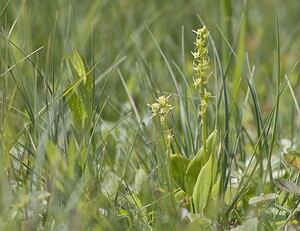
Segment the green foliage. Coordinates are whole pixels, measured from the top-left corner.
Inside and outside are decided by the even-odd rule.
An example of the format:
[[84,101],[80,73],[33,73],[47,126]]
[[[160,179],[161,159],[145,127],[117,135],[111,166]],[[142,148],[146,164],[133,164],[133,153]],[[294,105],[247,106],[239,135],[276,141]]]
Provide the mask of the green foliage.
[[171,154],[170,160],[172,172],[172,177],[173,179],[182,190],[186,191],[186,183],[188,183],[184,180],[186,180],[186,172],[191,160],[187,158],[184,156],[177,154],[173,154],[172,156]]
[[[215,143],[217,132],[215,129],[210,135],[207,139],[206,142],[207,151],[209,159],[205,159],[203,148],[203,146],[201,147],[195,156],[191,161],[186,170],[185,178],[187,185],[187,192],[191,194],[193,193],[195,186],[196,182],[199,177],[200,172],[210,159],[215,162],[215,160],[210,157],[216,153],[213,153],[215,147]],[[209,171],[212,169],[208,169]]]
[[203,217],[204,215],[204,210],[207,206],[207,205],[211,203],[211,194],[212,188],[216,180],[218,166],[216,165],[218,164],[217,159],[216,152],[215,154],[212,148],[210,153],[209,151],[210,157],[209,159],[201,169],[199,175],[198,175],[196,183],[193,190],[193,199],[196,212],[199,212]]
[[[75,71],[72,72],[75,77],[75,82],[65,89],[62,95],[68,97],[68,104],[71,111],[75,126],[79,131],[83,129],[89,129],[91,124],[91,118],[88,118],[88,115],[91,115],[91,103],[92,99],[91,94],[92,85],[90,75],[89,76],[90,71],[85,63],[83,58],[79,54],[77,51],[75,51],[72,58],[67,57],[69,62],[72,64],[72,67]],[[76,91],[76,87],[83,81],[83,85],[79,86],[79,90]]]
[[[299,49],[298,16],[299,2],[239,1],[193,0],[163,1],[117,0],[61,1],[5,0],[0,3],[0,230],[235,230],[284,230],[299,228],[299,157],[300,123],[297,53]],[[205,86],[210,93],[205,97],[191,87],[197,78],[193,69],[193,56],[200,57],[194,52],[195,31],[205,25],[210,34],[205,36],[205,59],[200,66],[205,67],[209,78]],[[151,110],[162,118],[151,119]],[[158,111],[154,100],[162,104]],[[214,131],[207,137],[206,132]]]

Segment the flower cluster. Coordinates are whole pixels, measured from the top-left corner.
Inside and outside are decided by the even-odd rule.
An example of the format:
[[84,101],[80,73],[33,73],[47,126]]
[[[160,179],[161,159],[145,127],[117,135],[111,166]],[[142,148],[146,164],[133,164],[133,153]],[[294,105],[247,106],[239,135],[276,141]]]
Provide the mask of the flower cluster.
[[193,64],[193,68],[197,73],[194,79],[194,85],[196,88],[201,87],[202,84],[206,84],[209,74],[207,74],[209,67],[208,48],[207,50],[206,44],[208,39],[209,33],[206,28],[205,26],[201,29],[196,30],[198,31],[192,31],[197,35],[195,43],[194,41],[195,46],[195,50],[192,54],[194,58]]
[[196,89],[200,88],[202,92],[201,93],[201,110],[199,113],[200,116],[203,116],[206,112],[206,110],[211,93],[206,90],[206,86],[207,80],[208,79],[210,75],[208,72],[209,67],[209,63],[208,50],[206,46],[208,40],[209,34],[205,26],[203,28],[192,32],[196,33],[196,41],[194,42],[195,46],[195,50],[192,54],[194,58],[193,65],[193,69],[197,72],[193,79],[194,81],[194,85]]
[[201,99],[201,104],[200,102],[201,107],[201,111],[199,112],[199,116],[203,116],[204,113],[205,115],[208,104],[210,96],[211,98],[211,93],[206,91],[206,89],[204,89],[204,97],[205,98]]
[[165,123],[166,117],[173,108],[168,102],[168,97],[169,99],[170,95],[166,97],[164,94],[163,96],[161,96],[157,99],[156,100],[157,102],[150,105],[149,103],[148,106],[151,107],[152,115],[152,117],[156,117],[154,116],[159,115],[161,124],[164,127],[166,127]]
[[173,138],[172,130],[168,128],[167,124],[166,123],[166,118],[169,113],[173,108],[171,104],[168,103],[168,98],[169,100],[170,95],[166,97],[167,96],[163,95],[158,98],[155,103],[149,104],[147,105],[152,108],[151,109],[152,113],[152,117],[151,118],[155,117],[157,115],[159,116],[161,125],[164,129],[164,135],[166,143],[166,153],[169,158],[171,154],[171,145]]
[[167,148],[170,148],[171,147],[171,143],[174,137],[174,136],[171,129],[168,129],[164,132],[166,132],[166,144]]

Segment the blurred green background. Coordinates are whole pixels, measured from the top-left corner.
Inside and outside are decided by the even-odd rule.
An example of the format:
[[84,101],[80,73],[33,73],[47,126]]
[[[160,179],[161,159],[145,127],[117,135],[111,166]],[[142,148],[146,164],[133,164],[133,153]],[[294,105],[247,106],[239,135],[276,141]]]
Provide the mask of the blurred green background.
[[[213,73],[209,88],[215,96],[221,98],[217,113],[220,139],[224,139],[224,100],[221,93],[222,82],[216,58],[219,54],[222,70],[225,76],[231,116],[230,121],[230,153],[236,154],[238,160],[242,154],[248,155],[254,148],[257,137],[255,111],[252,99],[247,102],[247,112],[245,118],[240,116],[248,86],[242,74],[243,70],[249,78],[253,66],[254,88],[258,97],[263,122],[275,106],[277,84],[276,63],[276,29],[275,10],[278,14],[280,41],[281,81],[291,72],[300,55],[300,25],[299,20],[300,0],[279,1],[263,0],[163,0],[23,0],[0,0],[0,99],[1,151],[4,157],[0,162],[5,167],[0,171],[1,198],[5,198],[6,192],[11,191],[11,197],[26,201],[32,201],[26,197],[34,189],[35,171],[43,176],[37,180],[37,190],[48,190],[54,198],[48,201],[49,223],[53,220],[64,226],[64,219],[71,221],[82,209],[83,223],[89,224],[89,212],[92,207],[95,218],[92,224],[99,224],[99,210],[106,206],[119,218],[120,212],[110,200],[101,198],[97,194],[105,193],[100,185],[115,189],[106,178],[111,176],[123,196],[120,200],[127,211],[131,210],[144,218],[133,201],[122,202],[128,193],[121,189],[124,182],[134,185],[134,176],[139,171],[150,177],[145,180],[150,192],[154,184],[157,188],[165,186],[159,171],[151,175],[160,162],[158,153],[164,153],[161,130],[149,126],[150,110],[146,103],[153,103],[158,94],[172,94],[171,101],[178,106],[178,94],[168,66],[159,51],[158,46],[170,64],[178,85],[185,97],[185,78],[191,87],[194,73],[192,66],[195,34],[191,31],[202,27],[202,21],[210,32],[209,51]],[[100,118],[95,130],[76,132],[72,129],[70,112],[63,96],[47,108],[49,102],[59,96],[74,81],[66,57],[71,56],[76,49],[85,59],[90,69],[97,63],[91,74],[95,80],[95,99],[100,99],[99,107],[92,108],[94,118]],[[294,100],[287,86],[281,95],[275,152],[280,154],[280,139],[299,140],[299,105],[293,101],[300,98],[298,65],[289,78],[294,95]],[[191,137],[187,137],[186,126],[181,120],[185,107],[174,107],[173,129],[177,139],[176,150],[191,158],[200,146],[197,128],[199,121],[191,106],[186,116],[193,119]],[[60,166],[42,159],[43,155],[51,155],[50,150],[54,155],[68,157],[70,153],[74,155],[73,163],[64,170],[69,171],[60,183],[70,182],[65,192],[56,185],[47,184],[57,172],[61,174]],[[84,175],[73,166],[86,153],[90,172]],[[239,151],[235,147],[236,131],[241,124],[247,137],[241,143]],[[213,129],[214,107],[210,107],[209,129]],[[71,209],[61,215],[56,212],[69,202]],[[15,212],[24,205],[11,198],[10,205],[15,205]],[[143,119],[143,125],[132,115],[135,108]],[[197,99],[196,91],[191,90],[186,96]],[[82,175],[87,178],[78,183],[74,174]],[[109,217],[105,220],[108,226],[116,221]],[[35,118],[45,106],[47,112]],[[25,212],[19,216],[19,221],[23,222]],[[146,206],[153,202],[146,196]],[[106,76],[111,77],[104,88]],[[18,62],[17,68],[7,71]],[[29,59],[23,58],[33,52]],[[24,126],[28,122],[32,122],[29,127]],[[271,131],[265,139],[270,139]],[[82,196],[78,204],[76,198]],[[112,65],[115,69],[110,73]],[[128,95],[134,100],[133,104]]]
[[[192,59],[190,52],[193,48],[193,42],[194,35],[191,31],[202,26],[197,16],[199,15],[208,28],[218,50],[227,49],[227,53],[223,53],[223,60],[228,61],[229,50],[220,32],[221,31],[235,50],[236,47],[235,39],[245,32],[244,52],[249,54],[249,62],[251,66],[255,66],[255,79],[257,90],[268,108],[268,102],[274,98],[274,94],[269,94],[267,86],[272,86],[274,79],[273,74],[274,51],[276,47],[276,38],[273,2],[268,0],[260,1],[232,1],[226,16],[225,8],[230,1],[193,0],[187,1],[180,0],[152,1],[127,0],[69,1],[36,1],[32,0],[22,1],[11,0],[13,1],[0,1],[2,34],[11,32],[9,38],[27,54],[43,46],[43,49],[32,57],[37,60],[38,65],[49,76],[54,75],[58,87],[62,78],[61,68],[66,53],[71,54],[75,49],[86,58],[90,68],[93,63],[92,59],[101,60],[96,70],[99,75],[113,63],[118,56],[127,58],[120,67],[130,89],[140,103],[144,103],[144,93],[140,82],[136,63],[141,61],[141,54],[150,65],[153,71],[157,76],[160,84],[170,91],[173,86],[169,84],[169,73],[147,29],[151,31],[169,60],[174,60],[190,76],[194,75],[191,68]],[[299,56],[299,29],[298,15],[300,4],[297,0],[286,1],[276,1],[280,28],[282,59],[282,73],[288,73]],[[115,77],[110,82],[114,87],[109,89],[122,101],[123,96],[118,90],[119,81]],[[1,74],[5,71],[3,56],[6,52],[2,51]],[[229,85],[232,74],[230,69],[227,80]],[[241,27],[242,17],[246,27]],[[299,78],[291,78],[293,82]],[[18,58],[22,58],[21,53]]]
[[[71,83],[66,57],[76,50],[86,59],[88,65],[91,69],[98,61],[93,73],[96,83],[95,90],[96,98],[100,93],[104,84],[103,75],[119,60],[123,61],[117,66],[139,111],[149,123],[149,111],[146,104],[155,98],[149,79],[155,79],[156,94],[174,94],[176,99],[176,90],[168,68],[155,43],[154,38],[172,67],[175,77],[180,88],[185,89],[182,75],[187,77],[188,84],[192,84],[192,53],[195,34],[191,31],[203,26],[199,19],[207,26],[213,41],[209,46],[212,64],[218,69],[214,54],[219,54],[223,71],[226,75],[226,82],[228,90],[229,102],[236,120],[243,106],[239,99],[243,99],[248,88],[241,69],[249,75],[250,69],[254,70],[253,79],[259,102],[263,119],[267,118],[276,100],[276,90],[277,82],[275,61],[276,41],[276,30],[275,9],[278,13],[280,38],[281,82],[288,75],[299,58],[300,42],[300,26],[298,18],[300,4],[299,0],[276,1],[276,10],[272,1],[266,0],[258,1],[175,0],[160,1],[156,0],[147,1],[133,0],[105,0],[85,1],[65,0],[39,1],[29,0],[23,1],[11,0],[0,2],[1,41],[0,54],[0,65],[2,97],[6,97],[7,102],[11,102],[18,113],[11,113],[10,131],[8,128],[3,136],[6,141],[13,139],[19,131],[23,129],[31,109],[36,116],[47,103],[48,97],[46,87],[47,83],[54,94],[61,92]],[[127,93],[117,71],[113,71],[104,92],[100,105],[109,97],[101,116],[103,120],[115,123],[132,110]],[[290,92],[286,86],[281,98],[278,132],[280,136],[293,140],[299,136],[299,115]],[[24,94],[11,94],[16,82],[7,77],[7,69],[20,60],[17,71],[23,80],[20,80],[29,99],[27,107],[22,100]],[[299,89],[299,67],[297,66],[290,79],[297,100],[300,96]],[[249,132],[255,132],[255,122],[254,113],[250,113],[244,122]],[[221,77],[217,72],[216,79],[208,85],[216,96],[221,87]],[[5,44],[7,38],[12,42],[12,55]],[[38,51],[24,61],[24,57],[38,49]],[[237,54],[239,62],[232,54],[232,50]],[[222,118],[222,105],[218,114]],[[36,67],[41,71],[42,75],[38,74]],[[239,90],[235,88],[240,80]],[[253,106],[248,109],[254,112]]]

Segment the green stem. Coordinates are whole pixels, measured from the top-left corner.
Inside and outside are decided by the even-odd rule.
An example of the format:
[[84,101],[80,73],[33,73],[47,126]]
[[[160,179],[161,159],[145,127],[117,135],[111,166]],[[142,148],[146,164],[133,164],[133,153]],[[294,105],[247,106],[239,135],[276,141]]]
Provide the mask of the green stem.
[[[172,168],[170,159],[171,153],[171,147],[168,138],[168,134],[167,129],[166,127],[164,133],[166,145],[166,149],[167,167],[167,181],[168,189],[171,194],[171,198],[172,197],[173,185]],[[175,198],[172,198],[171,203],[172,201],[172,206],[174,211],[175,210],[175,206],[174,201],[176,200],[172,200]]]
[[[206,133],[206,111],[202,108],[203,106],[201,105],[202,127],[202,142],[204,157],[205,160],[207,161],[209,157],[207,156],[206,145],[207,134]],[[204,79],[202,76],[201,81],[201,97],[200,102],[205,99],[205,86]]]

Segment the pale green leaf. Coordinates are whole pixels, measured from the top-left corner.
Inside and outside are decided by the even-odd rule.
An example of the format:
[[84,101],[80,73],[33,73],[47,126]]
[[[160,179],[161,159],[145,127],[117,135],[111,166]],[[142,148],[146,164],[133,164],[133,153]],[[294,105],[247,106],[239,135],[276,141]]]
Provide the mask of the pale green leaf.
[[73,66],[77,73],[79,77],[83,77],[84,78],[83,81],[85,85],[86,82],[86,75],[87,75],[84,62],[83,61],[83,60],[77,51],[75,50],[73,55],[72,62]]
[[170,160],[172,173],[173,180],[179,185],[181,189],[185,190],[185,176],[187,168],[191,161],[187,158],[184,156],[176,154],[170,156]]
[[[205,165],[208,160],[205,160],[203,154],[203,146],[202,146],[190,163],[187,168],[186,173],[186,185],[187,193],[191,194],[193,191],[193,189],[200,171],[204,165]],[[215,141],[217,132],[218,131],[214,130],[207,139],[206,142],[207,152],[209,155],[211,154],[215,144]]]
[[80,55],[75,49],[75,51],[72,58],[66,55],[67,60],[71,63],[70,67],[73,68],[74,71],[72,71],[76,77],[74,82],[64,90],[63,95],[64,96],[65,96],[71,92],[73,89],[75,92],[76,87],[83,81],[84,85],[84,90],[89,93],[91,92],[92,85],[90,77],[90,75],[89,75],[92,70],[89,69],[84,58],[80,56]]
[[76,128],[80,130],[84,128],[85,123],[87,116],[85,105],[82,100],[80,96],[79,98],[75,92],[73,92],[68,99],[68,104],[71,111],[73,120]]
[[78,129],[82,127],[82,113],[81,108],[77,94],[74,91],[73,94],[69,97],[68,102],[69,107],[71,111],[73,120],[74,123],[76,128]]
[[208,161],[202,168],[197,178],[197,180],[192,195],[196,212],[200,213],[203,217],[204,215],[204,210],[211,197],[211,194],[212,188],[215,182],[217,171],[217,162],[216,157],[214,153],[211,153],[210,157]]

